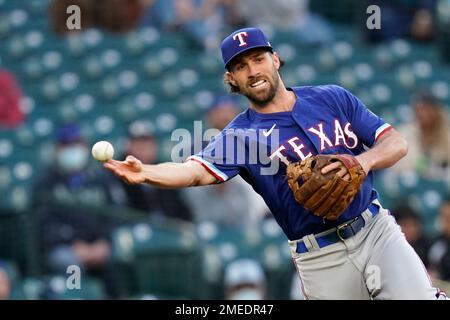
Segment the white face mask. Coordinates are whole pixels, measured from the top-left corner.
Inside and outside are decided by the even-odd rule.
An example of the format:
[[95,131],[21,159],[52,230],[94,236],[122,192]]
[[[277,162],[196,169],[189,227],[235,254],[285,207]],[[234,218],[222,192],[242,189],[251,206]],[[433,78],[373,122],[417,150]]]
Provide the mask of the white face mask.
[[71,146],[64,147],[59,150],[57,154],[57,162],[60,168],[62,168],[64,171],[71,172],[77,171],[83,169],[87,163],[88,159],[88,152],[85,146],[81,145],[75,145]]
[[263,294],[260,290],[251,288],[244,288],[246,289],[241,289],[232,293],[231,297],[230,295],[230,300],[262,300],[264,299]]

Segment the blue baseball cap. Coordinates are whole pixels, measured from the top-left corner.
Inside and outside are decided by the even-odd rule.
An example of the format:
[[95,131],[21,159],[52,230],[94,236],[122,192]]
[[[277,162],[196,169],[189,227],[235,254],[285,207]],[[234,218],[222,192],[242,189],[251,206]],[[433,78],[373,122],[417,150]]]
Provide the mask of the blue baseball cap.
[[245,52],[251,49],[258,48],[267,48],[271,51],[274,51],[270,43],[267,39],[263,32],[257,28],[251,27],[240,29],[235,31],[227,37],[222,41],[221,48],[222,56],[225,68],[227,68],[231,60],[240,54]]

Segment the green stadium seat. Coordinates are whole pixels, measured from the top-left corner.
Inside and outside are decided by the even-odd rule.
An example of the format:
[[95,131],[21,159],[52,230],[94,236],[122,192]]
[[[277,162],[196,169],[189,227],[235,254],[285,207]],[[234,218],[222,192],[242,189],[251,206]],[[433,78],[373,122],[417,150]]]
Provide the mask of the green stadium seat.
[[[29,13],[21,8],[20,9],[16,7],[17,8],[11,8],[11,9],[8,16],[9,20],[9,24],[13,29],[14,30],[18,30],[16,29],[27,27],[30,22],[29,15]],[[8,12],[7,8],[4,12]]]
[[124,90],[132,90],[142,81],[140,81],[138,73],[132,70],[126,69],[128,70],[121,70],[117,76],[118,83],[120,87]]
[[[205,54],[200,54],[200,56],[197,60],[199,63],[199,70],[203,73],[207,75],[211,75],[216,76],[222,72],[223,72],[223,66],[220,57],[212,55],[213,54],[207,54],[203,53]],[[191,64],[194,68],[197,64]]]
[[95,107],[96,103],[96,100],[94,96],[90,93],[79,92],[77,93],[79,94],[74,97],[74,105],[77,111],[82,114],[87,114],[92,111]]
[[78,88],[80,81],[78,74],[77,74],[73,72],[65,72],[60,75],[59,80],[59,85],[62,91],[67,92],[72,92],[76,90]]
[[126,98],[121,98],[115,105],[114,109],[116,109],[116,113],[118,117],[119,120],[125,123],[128,123],[137,118],[138,112],[133,101],[131,97],[124,97]]
[[382,175],[377,175],[375,180],[376,188],[380,193],[382,202],[385,207],[392,208],[399,205],[399,201],[405,201],[415,209],[416,209],[423,219],[425,227],[425,231],[431,234],[436,233],[437,229],[435,224],[440,205],[449,192],[448,184],[443,180],[432,180],[421,176],[414,172],[404,172],[400,174],[394,174],[391,170]]
[[4,138],[0,138],[0,163],[4,160],[2,159],[6,159],[12,155],[14,151],[14,146],[11,140],[6,137]]
[[117,43],[118,39],[117,38],[113,38],[109,36],[106,36],[104,32],[98,29],[94,28],[91,28],[84,32],[83,32],[81,36],[84,43],[88,48],[92,48],[93,49],[103,47],[109,47],[111,42]]
[[24,55],[26,51],[26,46],[23,37],[16,35],[15,35],[8,39],[6,44],[8,52],[10,57],[15,59],[19,59],[24,56]]
[[82,38],[80,34],[70,34],[64,41],[64,56],[74,57],[75,58],[79,58],[85,55],[88,50],[86,44],[84,43]]
[[61,67],[63,62],[63,58],[60,52],[55,50],[47,50],[49,51],[45,51],[42,55],[42,65],[45,70],[52,71],[56,70]]
[[450,86],[448,82],[441,80],[435,80],[437,81],[433,81],[430,87],[433,94],[439,99],[443,101],[449,100],[450,96]]
[[44,75],[45,71],[42,64],[41,63],[37,57],[33,56],[28,58],[25,62],[23,67],[24,71],[25,74],[29,81],[35,81],[41,79]]
[[51,300],[102,300],[107,298],[104,286],[103,285],[100,280],[82,274],[81,283],[80,289],[69,289],[66,285],[67,277],[58,275],[53,276],[49,277],[46,283],[47,288],[44,298]]
[[159,61],[158,57],[152,54],[145,56],[142,61],[142,65],[145,73],[150,79],[155,79],[159,77],[162,73],[163,71],[163,67]]
[[99,57],[94,55],[87,58],[83,63],[83,71],[87,78],[92,79],[97,79],[103,75],[104,73],[104,67],[101,62],[99,58]]
[[132,262],[132,271],[135,275],[136,286],[139,294],[151,293],[175,296],[179,298],[198,298],[201,293],[197,289],[202,287],[201,275],[200,252],[196,242],[195,234],[186,231],[155,228],[147,224],[138,224],[131,227],[122,227],[116,230],[113,235],[113,257],[119,261]]
[[100,116],[95,120],[94,125],[95,135],[100,138],[103,137],[110,135],[114,130],[115,128],[115,122],[112,117],[105,115],[101,115],[103,116]]
[[[0,204],[2,208],[0,216],[0,256],[4,259],[14,261],[22,277],[35,275],[39,272],[38,259],[38,251],[36,247],[35,232],[32,216],[28,212],[22,211],[17,211],[11,206],[7,207],[3,201]],[[12,195],[6,192],[7,197],[6,199],[10,200]]]
[[447,197],[449,190],[447,183],[444,181],[437,181],[421,178],[419,184],[419,186],[415,192],[418,202],[418,210],[422,216],[424,220],[425,229],[427,233],[433,234],[437,233],[438,229],[436,223],[436,219],[438,218],[439,210],[443,200]]
[[2,40],[8,36],[9,33],[10,35],[11,29],[12,29],[7,17],[7,14],[3,13],[1,14],[0,15],[0,39],[2,39]]
[[119,50],[113,49],[107,49],[102,52],[100,56],[100,60],[102,63],[105,69],[109,70],[113,70],[114,69],[120,65],[122,61],[122,55]]
[[27,277],[19,282],[18,287],[13,293],[12,298],[14,300],[37,300],[42,299],[45,289],[45,284],[43,280],[38,278]]
[[352,46],[349,42],[345,41],[339,41],[335,43],[334,43],[332,47],[332,52],[336,59],[340,62],[344,62],[352,59],[352,58],[354,54],[354,50]]
[[46,77],[43,81],[41,89],[41,94],[46,101],[49,102],[56,101],[60,98],[61,98],[62,94],[59,80],[53,76]]
[[37,50],[41,49],[44,43],[44,36],[43,32],[39,29],[30,29],[24,36],[24,41],[29,51],[30,50]]
[[159,42],[164,38],[170,37],[171,35],[162,34],[160,31],[155,28],[151,27],[143,27],[138,30],[137,33],[139,41],[145,45],[147,51],[150,51],[150,49],[158,48],[159,46]]
[[31,0],[26,2],[26,8],[28,13],[33,17],[37,18],[42,17],[46,15],[48,10],[48,5],[50,4],[50,0]]
[[376,65],[382,69],[386,70],[390,69],[393,65],[394,64],[394,60],[393,53],[385,46],[387,45],[382,44],[377,47],[374,54],[374,61]]
[[411,54],[412,49],[410,43],[405,40],[401,39],[400,39],[392,41],[389,45],[389,49],[395,59],[399,61],[405,60],[412,55]]
[[317,54],[317,64],[321,70],[328,72],[330,72],[336,68],[338,64],[337,58],[335,56],[332,52],[331,50],[327,49],[323,49],[319,50]]
[[125,46],[127,55],[131,57],[140,56],[145,50],[145,44],[140,38],[138,32],[131,32],[126,36],[125,41]]
[[103,98],[109,101],[116,100],[120,95],[121,91],[116,77],[111,76],[107,76],[102,80],[101,85],[101,93]]

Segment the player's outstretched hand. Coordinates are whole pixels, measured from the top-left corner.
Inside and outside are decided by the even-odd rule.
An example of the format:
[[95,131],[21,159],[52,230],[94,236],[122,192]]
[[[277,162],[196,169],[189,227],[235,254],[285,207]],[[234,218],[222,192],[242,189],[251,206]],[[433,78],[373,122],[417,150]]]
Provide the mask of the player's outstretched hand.
[[126,182],[130,184],[137,184],[145,182],[145,176],[143,170],[143,165],[141,161],[136,158],[132,156],[127,156],[124,161],[119,161],[111,159],[104,163],[104,167],[108,169],[116,175]]

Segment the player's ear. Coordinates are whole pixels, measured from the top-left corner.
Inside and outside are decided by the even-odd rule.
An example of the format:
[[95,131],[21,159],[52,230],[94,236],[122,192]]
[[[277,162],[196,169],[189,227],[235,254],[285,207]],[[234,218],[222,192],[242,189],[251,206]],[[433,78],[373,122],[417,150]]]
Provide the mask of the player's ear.
[[224,81],[225,83],[229,83],[234,86],[237,86],[237,84],[231,72],[227,71],[224,75]]
[[280,64],[280,59],[277,52],[275,52],[272,54],[272,58],[274,62],[274,64],[277,70],[279,70],[281,63]]

